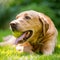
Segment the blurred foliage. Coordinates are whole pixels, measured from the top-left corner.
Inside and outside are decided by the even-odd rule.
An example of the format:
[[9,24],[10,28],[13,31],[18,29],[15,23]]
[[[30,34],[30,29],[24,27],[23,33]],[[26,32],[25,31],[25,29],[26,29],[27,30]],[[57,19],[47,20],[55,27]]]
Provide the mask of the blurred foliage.
[[[57,28],[59,28],[60,24],[60,0],[0,0],[0,28],[7,28],[8,27],[8,23],[12,20],[15,19],[15,16],[22,11],[29,10],[34,10],[40,12],[42,12],[49,16],[50,16],[50,17],[54,22]],[[2,26],[2,24],[3,24],[3,25]]]

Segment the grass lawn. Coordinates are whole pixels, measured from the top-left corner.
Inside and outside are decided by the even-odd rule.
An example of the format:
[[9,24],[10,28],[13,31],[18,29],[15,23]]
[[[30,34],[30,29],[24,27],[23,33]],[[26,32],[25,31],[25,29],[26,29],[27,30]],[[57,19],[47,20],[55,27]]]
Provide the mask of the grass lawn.
[[[60,46],[56,46],[54,53],[51,55],[47,56],[39,54],[33,54],[23,53],[19,53],[21,52],[14,50],[16,49],[10,46],[3,46],[5,47],[0,47],[0,60],[60,60]],[[0,42],[3,41],[2,37],[7,36],[9,34],[11,34],[11,31],[7,30],[0,30]],[[60,45],[60,40],[59,42],[60,38],[60,30],[59,33],[58,38],[57,45]]]

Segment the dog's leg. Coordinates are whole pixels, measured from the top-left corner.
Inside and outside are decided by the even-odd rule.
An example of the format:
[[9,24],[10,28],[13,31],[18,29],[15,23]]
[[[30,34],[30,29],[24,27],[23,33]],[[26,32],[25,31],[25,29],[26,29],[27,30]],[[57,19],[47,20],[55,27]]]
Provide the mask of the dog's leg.
[[9,35],[2,38],[4,39],[2,40],[7,41],[9,40],[14,36],[10,35]]
[[27,42],[26,42],[22,44],[18,44],[16,47],[16,50],[19,50],[21,52],[27,52],[32,54],[33,53],[32,48],[32,46]]
[[8,36],[5,38],[3,39],[7,41],[1,42],[0,41],[0,46],[12,45],[15,43],[16,39],[14,36]]

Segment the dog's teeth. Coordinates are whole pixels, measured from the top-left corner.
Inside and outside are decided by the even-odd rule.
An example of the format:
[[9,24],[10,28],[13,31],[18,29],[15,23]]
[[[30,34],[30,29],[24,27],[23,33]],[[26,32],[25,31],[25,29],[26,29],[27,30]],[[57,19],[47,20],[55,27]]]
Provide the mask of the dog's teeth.
[[28,36],[30,33],[31,32],[28,32]]
[[30,32],[28,32],[26,36],[27,37],[29,37]]

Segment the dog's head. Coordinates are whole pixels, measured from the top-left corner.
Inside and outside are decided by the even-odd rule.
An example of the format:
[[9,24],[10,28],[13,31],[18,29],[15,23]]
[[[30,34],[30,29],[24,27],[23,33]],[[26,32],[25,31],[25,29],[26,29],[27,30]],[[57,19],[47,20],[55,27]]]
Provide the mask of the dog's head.
[[44,19],[44,18],[39,16],[41,15],[37,12],[32,10],[29,11],[26,11],[21,13],[16,16],[16,19],[11,22],[10,25],[13,32],[18,31],[18,32],[22,32],[21,36],[19,37],[17,37],[17,41],[19,42],[23,42],[22,43],[26,41],[31,41],[31,39],[33,43],[33,41],[36,42],[36,41],[42,32],[43,32],[43,35],[45,35],[45,34],[48,29],[48,24]]

